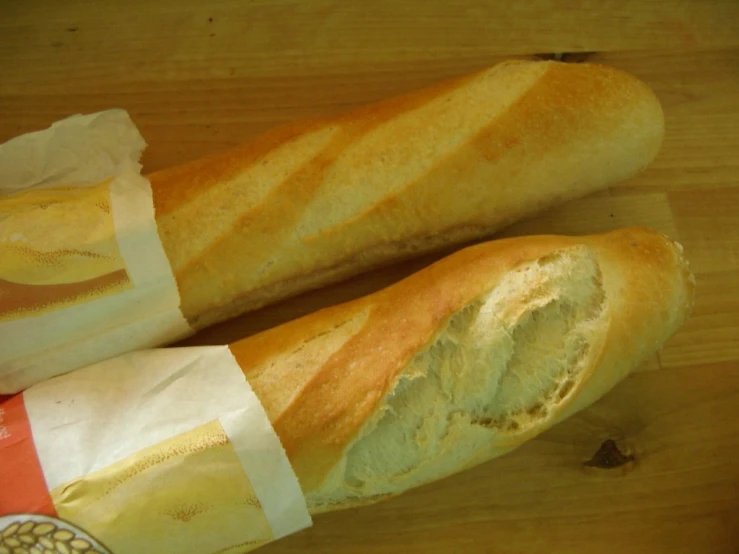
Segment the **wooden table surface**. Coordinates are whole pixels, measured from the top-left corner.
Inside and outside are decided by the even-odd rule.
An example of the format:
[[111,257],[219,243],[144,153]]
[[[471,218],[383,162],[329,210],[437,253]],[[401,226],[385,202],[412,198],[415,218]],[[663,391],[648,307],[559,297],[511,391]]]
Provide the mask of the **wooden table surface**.
[[[313,528],[263,548],[264,554],[311,553],[369,554],[386,553],[739,553],[739,0],[668,1],[657,0],[500,2],[477,0],[437,1],[239,0],[20,1],[0,0],[0,141],[45,126],[67,115],[116,107],[127,108],[149,142],[144,161],[147,172],[225,149],[278,123],[301,117],[332,113],[477,69],[508,57],[561,54],[569,61],[589,60],[625,68],[651,85],[664,105],[667,134],[660,156],[646,172],[605,192],[568,205],[505,231],[506,235],[543,232],[588,233],[633,224],[649,225],[682,241],[699,282],[693,317],[657,356],[596,405],[504,457],[467,472],[375,506],[317,517]],[[373,291],[432,261],[431,256],[373,273],[272,307],[209,330],[189,341],[194,345],[233,340],[323,306]],[[598,469],[584,465],[606,439],[613,439],[621,450],[633,453],[634,461],[614,470]]]

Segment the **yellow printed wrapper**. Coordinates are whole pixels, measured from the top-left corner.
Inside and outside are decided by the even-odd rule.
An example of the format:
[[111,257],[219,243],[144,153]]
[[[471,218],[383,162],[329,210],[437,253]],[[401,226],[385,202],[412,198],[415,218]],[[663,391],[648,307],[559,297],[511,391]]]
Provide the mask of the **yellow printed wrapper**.
[[217,420],[150,447],[108,467],[50,491],[52,500],[61,518],[75,523],[95,537],[104,537],[105,543],[112,552],[187,552],[196,543],[200,552],[246,552],[274,540],[273,535],[255,492],[240,463],[232,444]]
[[[133,284],[126,270],[126,265],[117,243],[111,205],[110,178],[98,184],[85,187],[50,187],[37,190],[19,192],[0,201],[0,301],[0,322],[26,318],[55,311],[132,288]],[[48,221],[62,221],[67,229],[49,234]]]
[[[311,524],[302,493],[282,447],[263,410],[227,346],[143,351],[125,355],[51,380],[33,387],[6,403],[7,436],[0,439],[0,465],[24,467],[23,483],[9,483],[0,489],[0,548],[14,548],[15,541],[31,552],[31,540],[42,551],[72,551],[72,541],[86,541],[96,552],[113,554],[177,552],[183,554],[233,554],[247,552]],[[25,489],[39,496],[35,504],[24,503],[10,491]],[[23,438],[29,439],[28,447],[17,447]],[[30,428],[30,437],[24,437],[24,425]],[[67,541],[55,550],[48,545]],[[37,475],[26,468],[38,465]]]
[[120,109],[87,116],[73,116],[41,132],[27,134],[0,145],[0,394],[15,393],[42,380],[135,349],[151,347],[182,338],[192,332],[179,309],[177,285],[157,233],[150,184],[141,174],[138,160],[146,143],[126,113]]

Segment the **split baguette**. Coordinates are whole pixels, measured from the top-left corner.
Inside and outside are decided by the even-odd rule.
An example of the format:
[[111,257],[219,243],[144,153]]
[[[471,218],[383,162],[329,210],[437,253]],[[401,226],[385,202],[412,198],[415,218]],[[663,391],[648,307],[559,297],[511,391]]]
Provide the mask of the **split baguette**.
[[691,305],[694,283],[678,244],[648,229],[631,228],[600,235],[584,237],[540,236],[493,241],[466,248],[375,294],[318,312],[232,344],[230,348],[265,409],[288,454],[313,513],[364,504],[395,495],[508,452],[564,418],[596,401],[659,348],[685,319]]
[[196,330],[286,297],[353,275],[381,264],[488,235],[506,225],[558,203],[596,191],[635,174],[655,158],[663,137],[663,116],[658,100],[646,85],[624,72],[598,65],[516,61],[500,64],[485,71],[333,118],[287,125],[233,151],[149,175],[152,186],[159,234],[178,283],[183,314]]

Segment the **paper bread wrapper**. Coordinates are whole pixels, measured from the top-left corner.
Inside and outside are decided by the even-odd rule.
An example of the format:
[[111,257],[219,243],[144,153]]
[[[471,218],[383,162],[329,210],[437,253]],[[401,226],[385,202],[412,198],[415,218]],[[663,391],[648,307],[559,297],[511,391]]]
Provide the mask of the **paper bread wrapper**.
[[15,393],[47,378],[133,350],[151,347],[183,338],[192,332],[179,308],[180,300],[175,280],[157,232],[150,184],[140,173],[139,158],[146,144],[125,110],[113,110],[91,115],[69,117],[43,131],[22,135],[0,146],[0,394]]
[[200,554],[248,552],[264,544],[309,526],[311,522],[300,486],[283,449],[261,405],[227,346],[148,350],[126,354],[40,383],[0,404],[0,552],[32,551],[72,552],[74,540],[87,542],[94,551],[116,554],[158,554],[169,552]]

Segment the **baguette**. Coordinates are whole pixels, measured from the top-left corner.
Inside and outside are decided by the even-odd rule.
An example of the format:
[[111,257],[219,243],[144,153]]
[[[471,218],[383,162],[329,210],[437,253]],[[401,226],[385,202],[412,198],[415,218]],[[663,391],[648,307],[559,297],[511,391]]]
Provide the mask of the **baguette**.
[[311,512],[316,513],[374,502],[465,469],[505,453],[601,397],[648,357],[653,354],[684,321],[691,305],[694,283],[678,244],[648,229],[632,228],[586,237],[539,236],[494,241],[466,248],[375,294],[312,314],[232,344],[230,349],[265,409],[296,472]]
[[663,116],[659,102],[646,85],[623,72],[598,65],[516,61],[504,63],[478,73],[332,118],[287,125],[227,153],[148,175],[152,186],[158,231],[179,287],[182,313],[196,330],[298,293],[327,284],[389,262],[490,235],[507,224],[561,202],[596,191],[635,174],[655,158],[663,137]]

